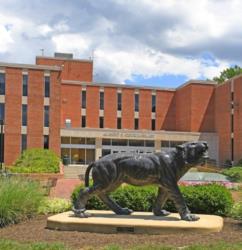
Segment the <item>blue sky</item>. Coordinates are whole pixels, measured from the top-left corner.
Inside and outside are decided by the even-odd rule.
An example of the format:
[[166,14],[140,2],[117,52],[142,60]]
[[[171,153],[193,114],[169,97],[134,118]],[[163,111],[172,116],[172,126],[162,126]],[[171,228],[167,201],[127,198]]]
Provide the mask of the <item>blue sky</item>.
[[101,82],[146,85],[164,87],[176,87],[191,79],[211,79],[224,69],[234,64],[241,65],[242,55],[241,51],[242,41],[241,16],[242,2],[237,0],[131,0],[69,0],[44,0],[40,1],[34,0],[0,0],[0,62],[11,62],[34,63],[36,55],[40,55],[43,48],[45,56],[52,56],[56,51],[61,52],[73,53],[75,58],[81,58],[86,59],[94,56],[94,81]]

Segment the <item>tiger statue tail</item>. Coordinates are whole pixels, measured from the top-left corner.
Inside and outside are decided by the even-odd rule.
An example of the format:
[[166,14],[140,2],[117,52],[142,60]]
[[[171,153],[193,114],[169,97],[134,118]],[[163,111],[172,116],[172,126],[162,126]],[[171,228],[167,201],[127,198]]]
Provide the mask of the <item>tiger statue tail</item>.
[[94,162],[93,162],[90,164],[89,165],[86,170],[85,175],[85,187],[89,187],[89,175],[92,168],[94,164]]

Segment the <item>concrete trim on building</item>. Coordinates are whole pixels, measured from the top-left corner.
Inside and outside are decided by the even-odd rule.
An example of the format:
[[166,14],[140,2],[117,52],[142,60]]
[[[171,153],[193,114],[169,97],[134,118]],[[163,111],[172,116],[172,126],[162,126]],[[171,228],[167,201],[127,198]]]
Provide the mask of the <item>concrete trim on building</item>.
[[59,71],[61,71],[61,67],[57,66],[38,65],[29,64],[25,64],[13,63],[0,62],[0,67],[7,68],[5,67],[14,68],[31,69],[42,70]]
[[36,59],[40,58],[41,59],[56,60],[65,61],[69,61],[84,62],[93,63],[93,60],[91,59],[76,59],[72,58],[60,57],[56,57],[40,56],[36,56]]

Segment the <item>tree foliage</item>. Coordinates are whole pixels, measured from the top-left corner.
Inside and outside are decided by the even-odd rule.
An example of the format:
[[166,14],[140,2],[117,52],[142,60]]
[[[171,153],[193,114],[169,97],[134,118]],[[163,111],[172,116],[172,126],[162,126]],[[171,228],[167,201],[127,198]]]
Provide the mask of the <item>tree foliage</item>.
[[219,76],[213,78],[213,81],[215,81],[219,83],[220,84],[227,80],[232,78],[233,77],[237,75],[242,74],[242,68],[237,65],[233,66],[235,67],[228,68],[222,71]]

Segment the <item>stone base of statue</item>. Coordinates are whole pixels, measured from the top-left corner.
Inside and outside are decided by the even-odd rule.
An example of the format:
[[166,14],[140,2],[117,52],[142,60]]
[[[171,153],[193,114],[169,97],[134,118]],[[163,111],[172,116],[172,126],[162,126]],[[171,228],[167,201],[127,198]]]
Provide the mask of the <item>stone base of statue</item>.
[[199,215],[200,220],[191,222],[180,220],[179,214],[173,213],[166,217],[158,217],[149,212],[135,212],[130,215],[117,215],[110,211],[89,210],[88,212],[93,216],[86,218],[78,218],[74,216],[73,212],[66,212],[49,217],[47,221],[47,228],[56,230],[69,231],[91,232],[98,233],[123,233],[148,234],[179,233],[177,232],[187,233],[196,232],[201,233],[218,232],[222,230],[223,224],[223,218],[219,216],[209,215]]

